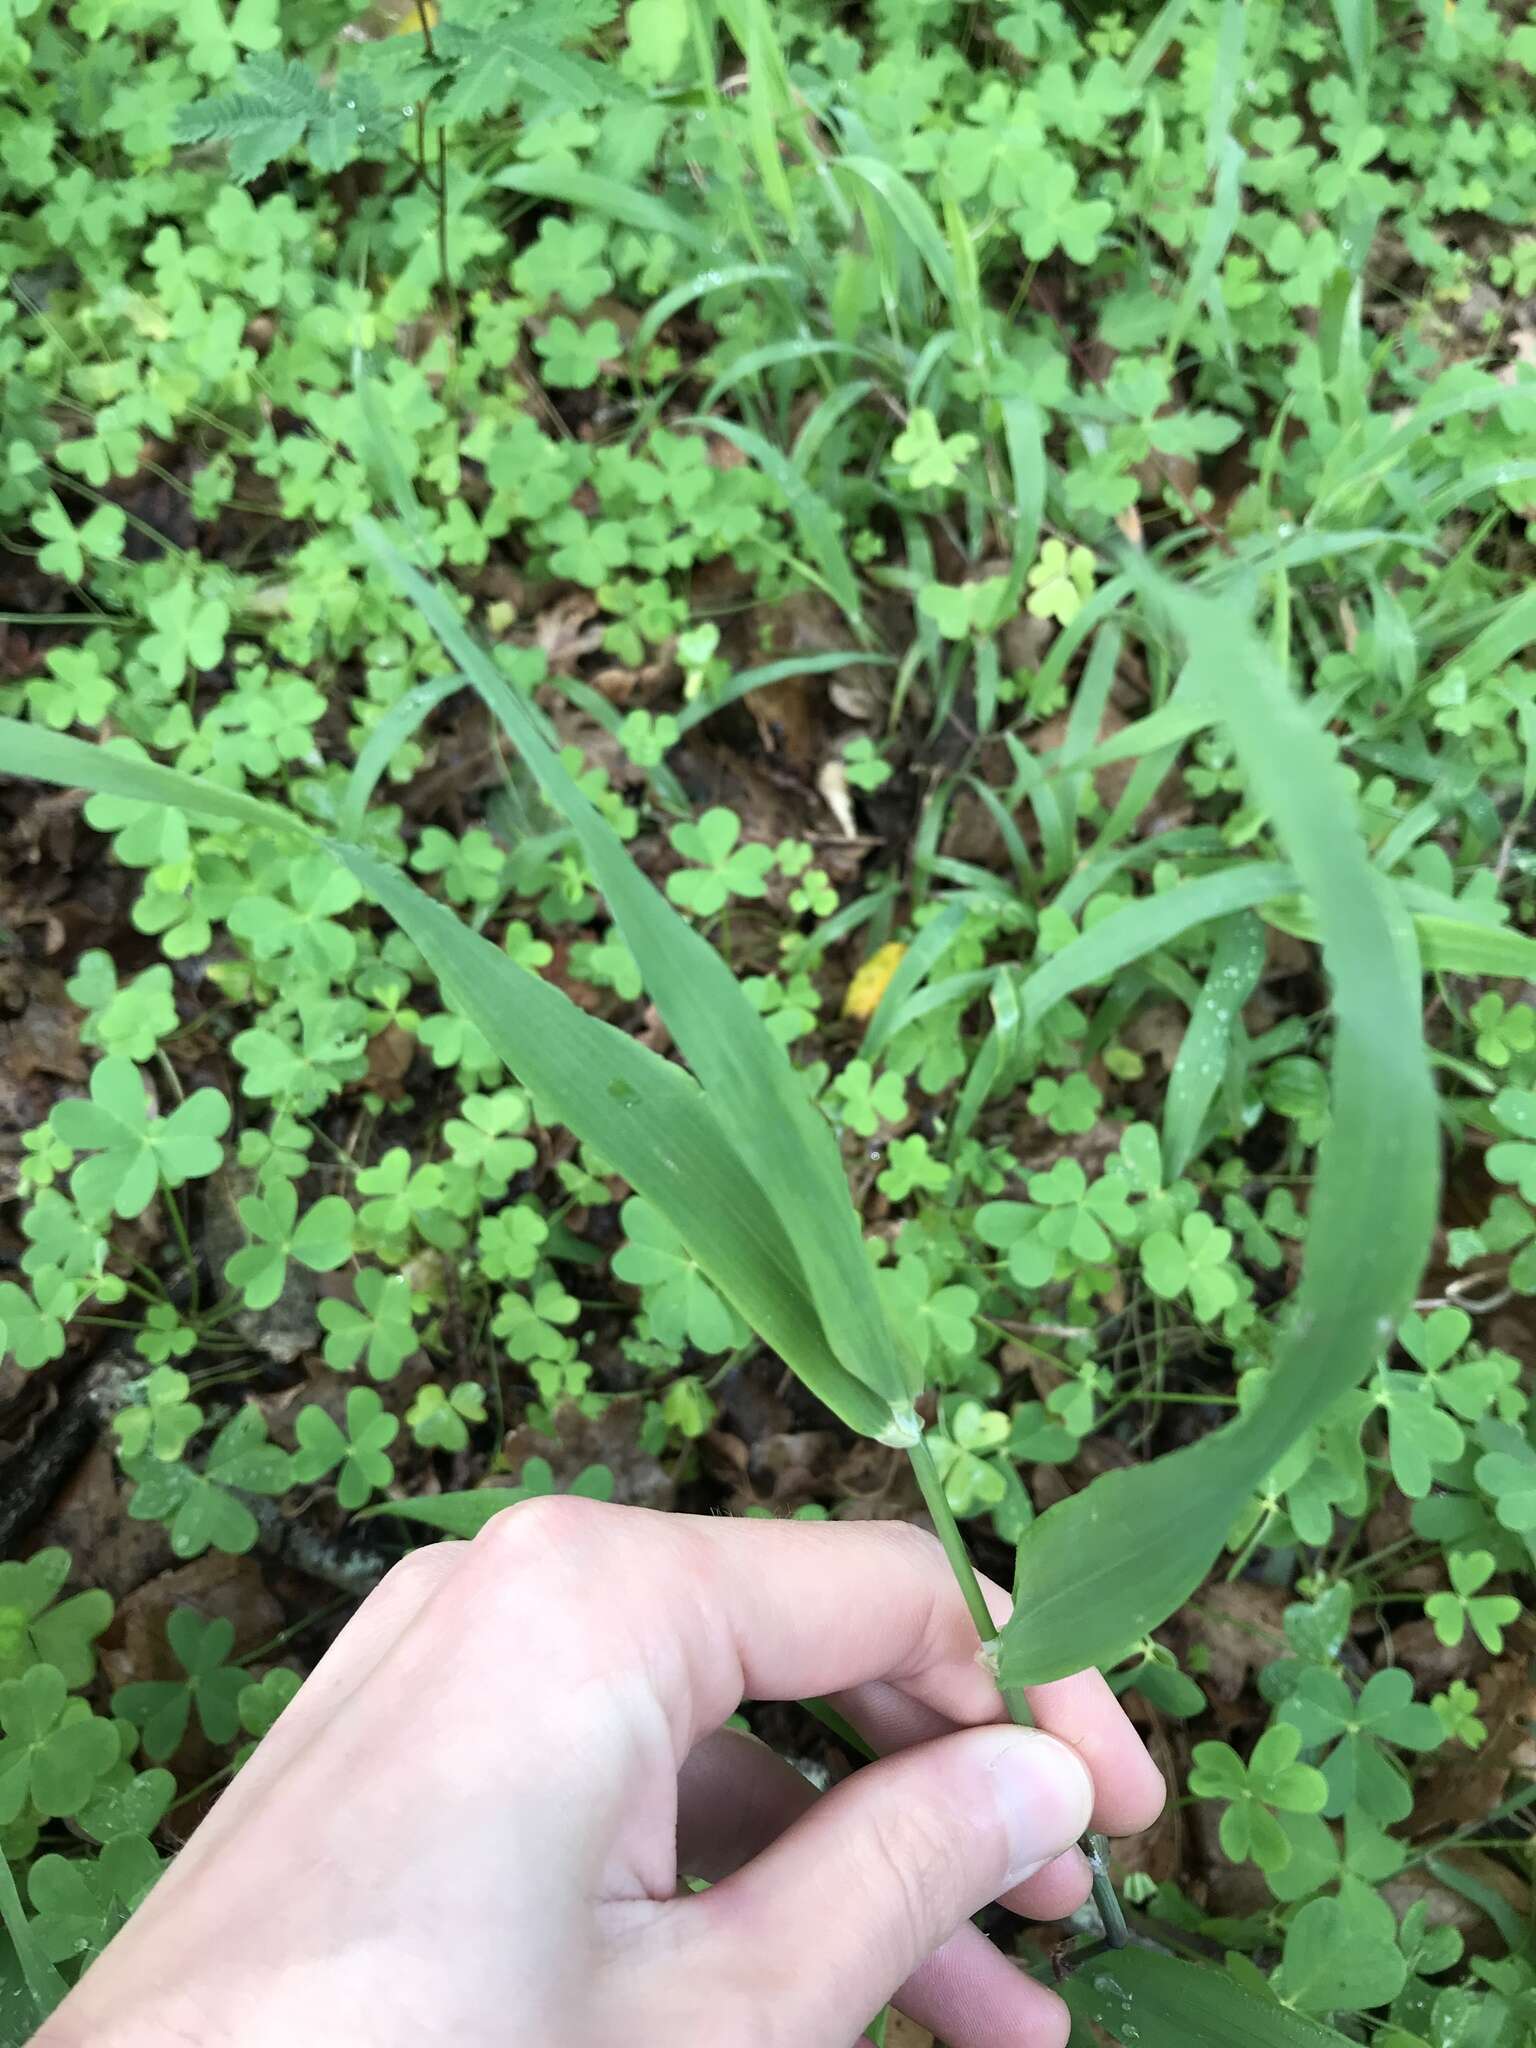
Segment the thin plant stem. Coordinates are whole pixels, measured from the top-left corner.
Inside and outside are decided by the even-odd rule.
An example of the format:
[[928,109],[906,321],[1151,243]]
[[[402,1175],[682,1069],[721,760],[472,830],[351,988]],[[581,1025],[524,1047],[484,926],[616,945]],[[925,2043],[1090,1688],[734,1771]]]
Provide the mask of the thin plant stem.
[[[920,1438],[908,1448],[908,1457],[928,1511],[981,1642],[989,1646],[1000,1633],[993,1619],[926,1441]],[[1112,1949],[1126,1945],[1127,1936],[1125,1919],[1109,1873],[1106,1838],[1089,1833],[1079,1844],[1090,1868],[1094,1901],[1104,1925],[1106,1940]],[[1010,1720],[1021,1727],[1035,1725],[1023,1688],[998,1684]]]
[[[448,241],[447,159],[446,132],[440,128],[437,138],[437,172],[435,182],[427,171],[425,157],[425,107],[424,99],[417,116],[417,134],[421,173],[436,201],[436,224],[439,261],[443,291],[457,327],[457,306],[451,278]],[[428,0],[416,0],[416,12],[423,38],[424,50],[428,60],[435,63],[437,57]]]

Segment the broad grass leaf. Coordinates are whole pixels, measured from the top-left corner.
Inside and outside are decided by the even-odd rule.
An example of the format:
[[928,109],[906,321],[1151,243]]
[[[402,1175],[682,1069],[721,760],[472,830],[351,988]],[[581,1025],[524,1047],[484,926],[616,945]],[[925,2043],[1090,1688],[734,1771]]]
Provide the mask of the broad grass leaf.
[[[474,1538],[499,1514],[519,1502],[557,1492],[544,1460],[530,1460],[524,1471],[524,1482],[512,1487],[490,1486],[410,1500],[380,1502],[356,1514],[357,1521],[387,1516],[430,1527],[449,1537],[466,1540]],[[587,1467],[564,1491],[574,1496],[605,1501],[612,1498],[614,1478],[606,1466]],[[540,1478],[550,1483],[528,1484],[529,1470],[541,1467]]]
[[588,1143],[668,1219],[708,1278],[817,1396],[859,1432],[878,1436],[890,1423],[891,1403],[844,1370],[828,1347],[794,1249],[769,1200],[723,1129],[707,1096],[681,1068],[585,1012],[421,891],[405,876],[356,846],[336,844],[337,855],[422,952],[439,984],[546,1109]]
[[[722,957],[666,901],[635,865],[616,834],[575,786],[529,709],[496,669],[441,591],[402,559],[375,521],[359,520],[358,532],[501,723],[546,797],[568,820],[645,983],[700,1083],[736,1160],[745,1164],[792,1244],[830,1348],[847,1372],[888,1404],[888,1440],[906,1442],[918,1431],[912,1403],[922,1381],[915,1357],[880,1305],[833,1133]],[[723,1288],[755,1328],[763,1325],[726,1284]]]
[[292,836],[314,838],[311,828],[294,814],[256,798],[195,779],[175,769],[51,731],[31,723],[0,717],[0,755],[7,773],[179,809],[217,823],[254,826]]
[[[1438,1184],[1436,1109],[1420,1022],[1420,978],[1412,928],[1399,896],[1373,868],[1341,778],[1335,745],[1304,712],[1237,603],[1194,598],[1146,572],[1144,586],[1190,650],[1186,692],[1218,709],[1255,802],[1270,818],[1317,918],[1333,990],[1332,1124],[1319,1153],[1301,1278],[1263,1395],[1241,1418],[1186,1449],[1137,1468],[1109,1473],[1038,1519],[1020,1541],[1014,1614],[1003,1634],[998,1662],[1005,1685],[1036,1684],[1093,1663],[1107,1664],[1189,1598],[1213,1562],[1238,1511],[1295,1438],[1369,1369],[1408,1306],[1430,1242]],[[1085,946],[1113,927],[1116,918],[1077,943]]]
[[1318,2021],[1296,2013],[1249,1990],[1224,1971],[1130,1945],[1094,1961],[1069,1978],[1062,1990],[1076,2018],[1101,2026],[1114,2041],[1149,2048],[1345,2048],[1345,2037]]

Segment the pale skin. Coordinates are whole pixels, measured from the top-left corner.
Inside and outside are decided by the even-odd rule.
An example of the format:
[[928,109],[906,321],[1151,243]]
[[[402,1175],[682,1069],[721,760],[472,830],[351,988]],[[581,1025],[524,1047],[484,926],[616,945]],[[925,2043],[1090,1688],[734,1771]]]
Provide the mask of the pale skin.
[[[37,2037],[37,2048],[285,2048],[312,2040],[336,2048],[491,2048],[848,2048],[889,1999],[954,2048],[1063,2048],[1066,2009],[968,1922],[993,1898],[1034,1919],[1058,1919],[1088,1897],[1089,1873],[1075,1842],[1087,1827],[1119,1836],[1147,1828],[1163,1804],[1163,1783],[1103,1679],[1088,1672],[1033,1692],[1037,1731],[1009,1727],[938,1543],[909,1527],[710,1520],[555,1499],[512,1507],[472,1543],[431,1546],[404,1560],[371,1595],[153,1893]],[[767,1748],[721,1726],[744,1699],[788,1700],[827,1695],[883,1756],[823,1798]],[[679,1891],[680,1874],[711,1879],[707,1892]]]

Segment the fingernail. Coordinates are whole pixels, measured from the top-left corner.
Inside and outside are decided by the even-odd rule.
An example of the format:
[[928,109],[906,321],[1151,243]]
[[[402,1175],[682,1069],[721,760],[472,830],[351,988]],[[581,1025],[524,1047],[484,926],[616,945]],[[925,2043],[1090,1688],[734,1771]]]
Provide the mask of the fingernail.
[[1035,1874],[1071,1846],[1088,1828],[1093,1802],[1093,1787],[1088,1771],[1075,1750],[1039,1730],[998,1729],[998,1746],[990,1771],[1009,1846],[1009,1866],[1004,1889],[1011,1888]]

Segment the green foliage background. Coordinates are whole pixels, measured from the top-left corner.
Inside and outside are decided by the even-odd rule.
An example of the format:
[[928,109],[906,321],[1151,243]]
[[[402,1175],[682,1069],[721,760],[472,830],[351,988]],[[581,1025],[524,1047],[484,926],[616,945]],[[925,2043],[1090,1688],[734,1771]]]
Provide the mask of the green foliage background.
[[[630,1033],[648,1028],[639,974],[568,828],[488,745],[428,629],[378,573],[354,522],[414,493],[414,545],[458,593],[508,686],[551,716],[584,792],[730,962],[840,1135],[882,1293],[939,1389],[930,1436],[950,1503],[999,1560],[1052,1486],[1195,1440],[1262,1392],[1286,1333],[1317,1148],[1334,1115],[1315,921],[1230,742],[1188,696],[1172,643],[1126,567],[1140,551],[1201,595],[1238,594],[1343,761],[1334,796],[1418,940],[1450,1192],[1418,1306],[1236,1516],[1222,1573],[1290,1593],[1254,1685],[1235,1703],[1207,1689],[1197,1628],[1126,1644],[1111,1670],[1186,1761],[1199,1825],[1250,1881],[1239,1911],[1196,1854],[1129,1889],[1175,1952],[1218,1956],[1265,2026],[1301,2014],[1387,2048],[1516,2048],[1536,2026],[1530,1923],[1415,1821],[1415,1797],[1490,1739],[1478,1702],[1523,1663],[1536,1482],[1528,1409],[1536,1267],[1536,1036],[1528,811],[1536,786],[1531,545],[1536,508],[1536,28],[1485,0],[1089,8],[896,0],[857,11],[749,0],[465,0],[423,20],[303,0],[85,0],[53,9],[0,0],[5,120],[0,505],[9,570],[1,712],[289,805],[414,876],[506,951]],[[506,1471],[505,1428],[626,1414],[636,1450],[704,1488],[700,1447],[760,1349],[661,1216],[543,1114],[348,873],[261,826],[98,794],[83,813],[120,880],[121,929],[64,959],[91,1078],[18,1138],[16,1272],[0,1282],[8,1359],[45,1375],[117,1340],[137,1373],[113,1424],[124,1514],[164,1525],[175,1558],[249,1551],[274,1500],[328,1530],[371,1506],[462,1533],[484,1519],[483,1477],[554,1485],[547,1463]],[[0,1846],[18,1883],[0,1953],[0,2017],[77,1971],[154,1880],[188,1727],[232,1761],[280,1712],[296,1674],[188,1609],[169,1628],[180,1678],[103,1687],[95,1663],[111,1604],[52,1547],[0,1568]],[[798,677],[816,694],[821,758],[801,766],[790,828],[729,793],[719,753],[754,753],[753,692]],[[1085,1973],[1073,1993],[1082,2031],[1185,2041],[1150,1969],[1130,2019]],[[253,1331],[297,1304],[312,1370],[274,1403]],[[1504,1873],[1532,1874],[1519,1780],[1494,1816],[1464,1816]],[[906,949],[866,1030],[839,1018],[850,976],[889,945]],[[1407,1899],[1423,1871],[1480,1915],[1473,1944]],[[11,876],[7,946],[26,963],[41,947],[20,871]],[[1078,964],[1046,1004],[1023,985],[1074,946]],[[1426,1639],[1465,1661],[1434,1680]]]

